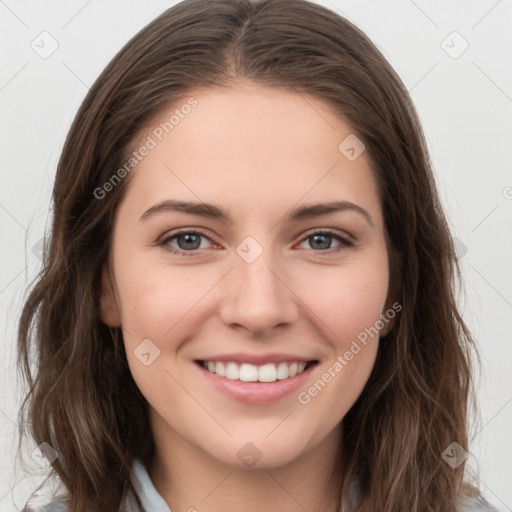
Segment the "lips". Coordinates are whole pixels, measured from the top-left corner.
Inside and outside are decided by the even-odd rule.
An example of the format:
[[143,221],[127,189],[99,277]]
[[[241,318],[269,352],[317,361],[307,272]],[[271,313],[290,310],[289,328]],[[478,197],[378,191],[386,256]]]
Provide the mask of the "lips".
[[[230,360],[215,361],[208,360],[195,360],[194,365],[198,371],[197,375],[200,382],[207,383],[227,397],[244,403],[258,405],[269,405],[294,393],[304,386],[319,363],[319,360],[282,361],[275,363],[266,363],[258,365]],[[255,366],[258,371],[258,381],[249,381],[237,380],[211,372],[207,367],[214,363],[216,369],[219,362],[223,364],[226,372],[233,372],[230,377],[236,377],[235,368],[239,378],[241,370],[243,378],[245,372],[252,372],[252,379],[255,371],[250,368],[239,370],[245,365]],[[302,372],[282,379],[277,379],[277,372],[280,364],[284,363],[287,368],[286,370],[290,376],[290,366],[293,374],[294,366],[298,372],[301,361],[305,366]],[[276,380],[270,381],[273,375],[269,365],[275,366]],[[263,380],[268,377],[269,381],[259,380],[259,371],[263,371]],[[229,363],[234,365],[231,370]]]

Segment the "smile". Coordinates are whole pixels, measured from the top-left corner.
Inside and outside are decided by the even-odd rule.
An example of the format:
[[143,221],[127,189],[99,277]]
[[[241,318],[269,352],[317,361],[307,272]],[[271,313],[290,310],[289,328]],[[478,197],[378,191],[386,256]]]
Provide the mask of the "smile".
[[284,380],[299,375],[304,372],[306,368],[316,361],[302,361],[274,363],[269,363],[261,365],[256,365],[248,363],[239,363],[232,361],[220,362],[222,361],[197,361],[203,368],[212,373],[230,380],[248,382],[274,382],[277,380]]

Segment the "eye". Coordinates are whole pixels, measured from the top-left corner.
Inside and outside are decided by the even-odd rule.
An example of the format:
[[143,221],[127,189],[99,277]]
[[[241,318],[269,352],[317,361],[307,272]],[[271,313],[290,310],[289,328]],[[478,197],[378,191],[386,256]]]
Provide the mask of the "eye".
[[[352,241],[347,238],[343,237],[335,232],[330,230],[323,230],[310,233],[300,242],[311,241],[310,244],[313,249],[317,252],[335,252],[354,245]],[[330,247],[333,239],[337,240],[340,243],[334,248]]]
[[[162,239],[158,244],[173,253],[180,255],[194,255],[201,249],[205,248],[201,243],[202,238],[212,242],[211,239],[199,231],[188,230],[184,229],[185,230],[180,230]],[[178,247],[172,245],[170,244],[175,241]]]

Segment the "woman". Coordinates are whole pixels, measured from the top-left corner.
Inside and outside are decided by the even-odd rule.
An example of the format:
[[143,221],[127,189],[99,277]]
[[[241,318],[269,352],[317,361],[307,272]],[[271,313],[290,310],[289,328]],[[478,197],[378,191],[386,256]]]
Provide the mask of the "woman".
[[[453,244],[436,188],[421,127],[406,88],[378,50],[360,30],[334,12],[304,0],[221,1],[186,0],[169,9],[137,34],[113,59],[90,90],[70,129],[55,178],[53,226],[42,272],[22,311],[19,340],[20,361],[30,388],[20,414],[66,490],[43,510],[245,511],[453,511],[494,510],[463,477],[468,447],[468,409],[472,395],[471,351],[475,346],[454,301],[453,281],[458,269]],[[35,373],[30,368],[31,353],[38,357]]]

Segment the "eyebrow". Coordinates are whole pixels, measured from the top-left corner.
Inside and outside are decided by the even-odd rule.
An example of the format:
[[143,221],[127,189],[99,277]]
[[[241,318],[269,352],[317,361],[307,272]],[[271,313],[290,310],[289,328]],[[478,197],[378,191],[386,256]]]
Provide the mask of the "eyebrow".
[[[151,207],[140,216],[140,221],[145,221],[150,219],[161,213],[175,211],[218,220],[228,223],[233,223],[232,219],[228,211],[221,207],[216,205],[202,202],[188,202],[169,199],[161,202]],[[301,206],[292,211],[286,216],[286,221],[291,222],[344,211],[354,211],[362,215],[373,228],[374,224],[368,211],[356,204],[348,201],[332,201],[334,202],[320,203]]]

